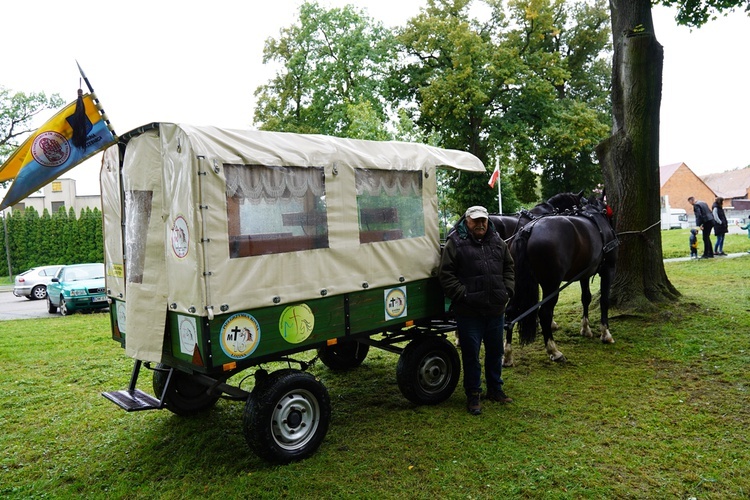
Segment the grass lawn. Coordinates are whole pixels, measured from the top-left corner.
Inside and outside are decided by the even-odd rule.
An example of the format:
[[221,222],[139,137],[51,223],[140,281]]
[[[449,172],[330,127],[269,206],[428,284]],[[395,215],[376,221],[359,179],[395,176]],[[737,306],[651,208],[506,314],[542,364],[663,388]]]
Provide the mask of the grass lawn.
[[[373,349],[362,367],[345,374],[334,373],[318,362],[311,370],[327,385],[332,401],[332,425],[319,451],[311,459],[285,466],[271,466],[254,456],[246,446],[242,431],[243,403],[221,401],[205,415],[185,419],[165,411],[126,413],[100,396],[100,392],[126,388],[133,363],[110,337],[106,313],[0,322],[0,398],[0,498],[375,498],[685,498],[708,499],[747,498],[750,494],[750,378],[750,255],[745,257],[666,263],[667,275],[683,295],[678,303],[662,306],[655,315],[612,314],[610,326],[616,343],[608,346],[579,336],[579,287],[571,286],[563,292],[555,315],[562,328],[556,334],[557,343],[569,362],[556,365],[547,360],[541,342],[514,348],[516,367],[504,370],[506,392],[516,400],[510,405],[486,403],[482,416],[469,416],[460,387],[448,401],[436,406],[414,406],[400,394],[395,380],[396,354]],[[727,240],[726,252],[735,252],[750,244],[744,234],[739,241]],[[673,230],[675,250],[686,254],[687,238]]]

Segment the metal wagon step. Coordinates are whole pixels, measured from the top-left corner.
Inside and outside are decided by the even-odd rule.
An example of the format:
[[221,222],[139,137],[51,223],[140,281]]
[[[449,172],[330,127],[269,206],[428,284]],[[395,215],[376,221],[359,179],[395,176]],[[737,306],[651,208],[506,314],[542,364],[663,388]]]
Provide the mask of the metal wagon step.
[[[142,363],[142,361],[136,359],[128,389],[116,391],[103,392],[102,395],[122,408],[129,412],[158,409],[164,408],[164,402],[161,400],[141,390],[136,388],[136,384]],[[170,371],[165,386],[165,393],[166,388],[169,384],[174,369],[170,367]],[[161,398],[165,397],[162,393]]]
[[102,393],[103,396],[129,412],[156,409],[162,409],[160,401],[151,395],[139,389],[131,390],[123,390],[107,392]]

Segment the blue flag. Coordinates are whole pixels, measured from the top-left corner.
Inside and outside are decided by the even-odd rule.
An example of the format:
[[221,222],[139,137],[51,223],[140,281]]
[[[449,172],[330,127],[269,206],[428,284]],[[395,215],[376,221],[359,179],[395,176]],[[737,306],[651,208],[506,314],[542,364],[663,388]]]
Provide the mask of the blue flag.
[[79,99],[67,106],[34,132],[9,158],[0,168],[0,182],[15,179],[0,206],[2,210],[22,200],[75,166],[114,143],[116,139],[96,104],[93,94],[79,94]]

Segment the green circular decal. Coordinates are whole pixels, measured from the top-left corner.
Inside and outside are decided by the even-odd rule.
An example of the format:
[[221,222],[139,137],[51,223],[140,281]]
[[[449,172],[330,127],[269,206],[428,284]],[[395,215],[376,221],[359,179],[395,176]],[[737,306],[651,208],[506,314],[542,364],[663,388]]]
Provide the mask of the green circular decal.
[[281,315],[279,323],[279,330],[283,339],[290,343],[297,344],[306,340],[312,333],[314,326],[314,316],[310,308],[305,303],[300,305],[290,306],[285,308]]

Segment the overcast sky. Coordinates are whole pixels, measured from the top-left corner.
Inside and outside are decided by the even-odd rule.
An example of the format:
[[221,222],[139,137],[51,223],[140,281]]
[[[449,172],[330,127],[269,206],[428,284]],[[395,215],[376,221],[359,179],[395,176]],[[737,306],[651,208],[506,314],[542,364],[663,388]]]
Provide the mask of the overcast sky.
[[[279,30],[295,22],[295,15],[302,0],[275,0],[268,3],[242,0],[213,0],[205,3],[180,0],[131,0],[127,2],[100,2],[72,0],[63,3],[44,0],[5,3],[1,10],[4,21],[0,39],[5,48],[0,73],[0,85],[15,91],[58,93],[68,102],[73,101],[80,81],[75,61],[79,60],[118,135],[152,121],[160,121],[252,129],[255,89],[273,76],[273,69],[262,64],[263,43],[269,37],[279,38]],[[740,11],[697,30],[676,26],[673,12],[657,6],[654,10],[655,33],[665,52],[660,147],[661,165],[684,162],[699,175],[750,166],[750,93],[747,68],[750,57],[750,18]],[[401,25],[417,13],[426,0],[319,0],[322,6],[337,7],[349,3],[366,9],[371,17],[389,26]],[[99,155],[63,176],[76,178],[78,194],[98,194]]]

